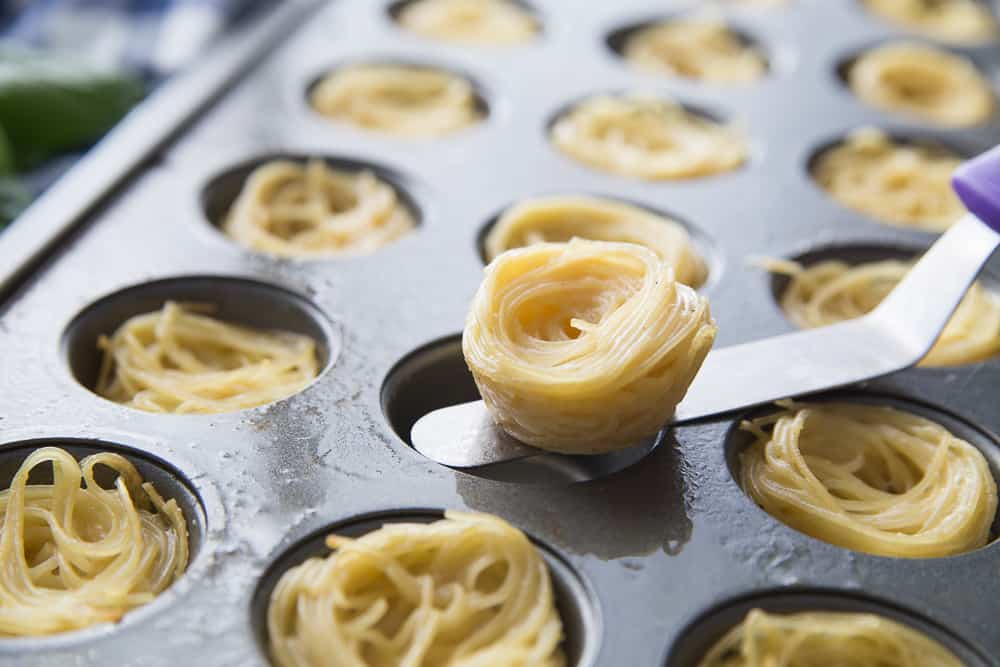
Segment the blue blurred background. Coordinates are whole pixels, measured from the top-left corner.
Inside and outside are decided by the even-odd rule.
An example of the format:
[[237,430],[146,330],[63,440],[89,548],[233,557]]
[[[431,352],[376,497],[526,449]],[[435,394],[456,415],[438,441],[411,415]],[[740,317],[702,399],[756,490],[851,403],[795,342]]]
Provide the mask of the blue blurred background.
[[0,0],[0,227],[14,220],[30,201],[52,184],[112,127],[165,80],[197,62],[199,56],[217,40],[259,11],[278,4],[273,0]]

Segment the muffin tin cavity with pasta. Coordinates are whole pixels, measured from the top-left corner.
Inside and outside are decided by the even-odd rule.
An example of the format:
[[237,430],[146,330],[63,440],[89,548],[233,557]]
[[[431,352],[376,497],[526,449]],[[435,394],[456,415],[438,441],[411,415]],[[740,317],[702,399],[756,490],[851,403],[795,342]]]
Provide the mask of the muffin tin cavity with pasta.
[[[303,592],[300,566],[337,548],[377,543],[400,524],[425,524],[482,512],[512,526],[510,562],[530,565],[541,602],[521,636],[543,665],[698,667],[716,645],[735,660],[748,647],[737,627],[775,629],[779,614],[872,614],[889,639],[917,631],[971,667],[986,667],[1000,652],[995,622],[1000,554],[995,520],[974,513],[944,549],[902,554],[820,533],[744,489],[745,454],[761,434],[776,428],[768,416],[831,403],[888,405],[915,417],[897,430],[911,429],[922,455],[916,463],[877,463],[858,475],[870,492],[907,500],[934,441],[966,455],[944,461],[973,472],[987,514],[1000,470],[1000,356],[993,353],[919,366],[860,386],[650,432],[666,403],[626,405],[647,418],[639,443],[597,438],[597,427],[615,431],[609,400],[575,406],[602,418],[590,430],[570,432],[559,410],[527,410],[488,363],[497,341],[474,329],[509,292],[483,293],[464,355],[462,333],[493,253],[509,248],[529,259],[561,253],[538,243],[577,235],[579,252],[635,239],[647,246],[617,253],[659,302],[690,310],[701,334],[683,340],[697,355],[710,334],[719,348],[795,331],[813,290],[791,305],[784,298],[794,276],[825,261],[907,263],[928,247],[956,212],[947,202],[901,198],[901,222],[845,193],[856,172],[818,173],[822,156],[870,128],[859,149],[885,155],[879,135],[905,148],[930,142],[963,160],[1000,142],[996,111],[946,124],[863,101],[848,85],[848,69],[865,53],[901,42],[944,51],[971,64],[993,105],[1000,57],[989,41],[960,46],[894,23],[870,1],[758,0],[702,2],[497,0],[513,26],[501,45],[476,38],[489,12],[474,10],[467,28],[448,28],[463,0],[291,0],[273,5],[282,23],[246,70],[132,172],[0,302],[0,480],[5,488],[27,454],[51,444],[79,459],[101,450],[123,455],[166,501],[176,500],[187,524],[189,555],[185,573],[111,622],[39,637],[0,637],[0,662],[35,667],[66,664],[172,667],[178,663],[267,667],[298,649],[287,602]],[[491,394],[499,417],[560,440],[561,450],[502,466],[458,471],[431,462],[412,447],[411,428],[429,410],[480,398]],[[732,29],[732,46],[748,47],[763,60],[753,80],[731,83],[676,76],[631,65],[622,54],[635,29],[704,16]],[[555,319],[525,310],[522,329],[548,332],[565,352],[635,293],[640,280],[619,276],[591,294],[587,279]],[[469,538],[461,577],[409,560],[403,583],[417,578],[440,607],[460,598],[480,605],[507,571],[468,560],[484,542]],[[913,186],[913,152],[871,161],[885,191]],[[151,387],[182,367],[237,379],[222,396],[195,385]],[[687,377],[675,366],[635,376],[670,395]],[[253,393],[254,381],[279,365],[285,370],[280,394]],[[1000,294],[1000,256],[990,262],[978,281],[989,300]],[[226,343],[206,355],[185,345],[186,335],[207,330]],[[809,432],[800,438],[767,437],[783,455],[818,447]],[[846,288],[816,306],[868,305],[872,298]],[[16,222],[0,236],[0,248],[23,237]],[[606,386],[622,386],[617,364],[607,364]],[[378,632],[414,611],[416,604],[398,608]],[[816,615],[786,621],[806,633]],[[679,264],[669,280],[658,258]],[[208,55],[195,74],[214,71]],[[251,338],[268,354],[249,352]],[[275,632],[267,629],[273,599]]]

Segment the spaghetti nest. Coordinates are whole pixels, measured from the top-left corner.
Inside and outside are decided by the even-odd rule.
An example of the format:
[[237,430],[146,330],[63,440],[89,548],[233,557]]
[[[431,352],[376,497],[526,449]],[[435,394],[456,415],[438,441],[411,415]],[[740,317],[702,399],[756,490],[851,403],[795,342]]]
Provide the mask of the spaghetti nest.
[[380,180],[371,171],[351,172],[333,169],[322,160],[310,159],[305,165],[285,160],[275,160],[258,167],[251,173],[223,223],[224,232],[243,246],[280,257],[316,257],[370,254],[413,230],[415,223],[412,215],[392,186]]
[[965,210],[950,186],[951,175],[962,161],[957,155],[935,144],[927,143],[900,143],[875,128],[864,128],[853,132],[840,144],[820,154],[813,167],[813,177],[839,203],[886,223],[938,232],[946,230],[963,215]]
[[962,661],[941,644],[912,628],[876,614],[837,612],[803,612],[785,615],[772,614],[754,608],[744,620],[716,642],[699,664],[699,667],[761,667],[773,665],[796,667],[831,665],[847,667],[962,667]]
[[481,394],[495,421],[510,435],[530,445],[562,453],[589,454],[619,450],[657,433],[673,414],[714,341],[716,331],[707,300],[674,279],[674,270],[646,248],[638,245],[573,239],[568,243],[542,243],[503,253],[487,267],[484,279],[474,299],[464,328],[463,353]]
[[635,96],[602,96],[585,101],[560,117],[552,126],[551,139],[557,148],[567,155],[591,167],[626,176],[651,180],[666,180],[703,177],[734,170],[747,160],[748,144],[742,132],[692,112],[675,102]]
[[457,667],[462,666],[561,667],[566,663],[561,648],[562,624],[556,609],[551,582],[545,561],[524,534],[498,518],[482,514],[447,512],[445,519],[428,524],[388,524],[357,539],[330,535],[326,542],[334,552],[324,558],[312,558],[285,573],[273,591],[268,609],[267,622],[272,659],[282,667],[317,667],[324,664],[342,667]]
[[532,40],[538,32],[539,26],[533,15],[521,6],[509,0],[416,0],[405,5],[396,18],[401,26],[421,36],[443,41],[459,43],[502,46],[522,43]]
[[847,81],[853,92],[864,102],[883,111],[896,112],[930,123],[948,127],[973,126],[984,122],[995,112],[995,96],[989,83],[970,60],[942,49],[918,44],[901,42],[887,44],[865,52],[851,65],[847,73]]
[[[0,492],[0,562],[0,636],[38,636],[77,630],[96,624],[117,621],[130,610],[146,604],[182,575],[188,564],[188,535],[184,515],[174,499],[165,502],[150,483],[144,483],[137,469],[124,457],[111,453],[97,453],[78,461],[66,451],[52,446],[35,450],[17,470],[9,488]],[[46,484],[28,483],[31,472],[50,462],[53,482]],[[113,489],[104,489],[95,480],[96,470],[104,466],[117,474]]]
[[591,240],[635,243],[653,250],[661,260],[673,267],[677,280],[693,287],[701,286],[708,274],[705,263],[696,250],[686,229],[680,224],[670,219],[638,207],[611,200],[592,197],[542,197],[520,203],[504,212],[486,236],[484,245],[488,262],[507,250],[545,242],[565,242],[577,237]]
[[754,436],[754,442],[741,454],[741,485],[755,502],[777,519],[802,532],[840,547],[878,555],[913,558],[941,557],[965,552],[986,545],[997,506],[997,488],[986,460],[974,446],[958,438],[933,421],[889,407],[841,403],[805,404],[785,403],[782,410],[765,417],[743,422],[740,427]]
[[997,38],[997,22],[993,14],[984,3],[972,0],[865,0],[866,7],[872,12],[893,23],[931,38],[959,44],[975,44]]
[[357,64],[336,70],[320,81],[312,90],[311,101],[316,111],[329,119],[348,123],[363,129],[403,137],[432,137],[451,133],[480,121],[482,116],[474,89],[464,78],[443,70],[422,66],[383,64]]
[[767,70],[766,61],[755,48],[721,22],[701,19],[687,19],[656,24],[636,30],[624,43],[623,54],[627,61],[645,70],[690,79],[721,83],[747,83],[761,78]]
[[196,309],[211,310],[204,305],[183,305],[168,301],[161,310],[132,317],[119,327],[110,338],[102,336],[98,346],[105,352],[95,392],[110,400],[146,411],[164,413],[219,413],[254,407],[290,396],[307,386],[318,374],[316,344],[311,337],[284,331],[259,330],[231,324],[197,313]]
[[[789,275],[790,281],[781,298],[781,306],[792,322],[802,328],[819,327],[862,316],[874,310],[904,277],[913,264],[896,260],[886,260],[853,265],[831,259],[805,267],[793,262],[767,262],[768,270]],[[932,348],[919,364],[926,367],[959,365],[978,362],[1000,353],[1000,299],[977,282],[971,286]]]

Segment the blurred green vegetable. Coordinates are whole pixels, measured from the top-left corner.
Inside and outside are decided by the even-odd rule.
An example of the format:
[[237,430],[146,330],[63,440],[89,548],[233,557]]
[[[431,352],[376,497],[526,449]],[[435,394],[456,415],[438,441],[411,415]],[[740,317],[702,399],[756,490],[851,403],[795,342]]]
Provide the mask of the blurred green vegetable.
[[13,162],[18,170],[31,168],[52,155],[86,146],[95,141],[118,122],[142,97],[144,90],[143,82],[135,76],[33,52],[3,49],[0,53],[0,124],[7,136],[14,158]]
[[89,146],[115,125],[143,97],[144,85],[140,79],[129,74],[103,69],[40,53],[23,50],[0,49],[0,227],[14,219],[32,200],[31,192],[15,174],[35,167],[54,155]]
[[15,178],[7,176],[0,178],[0,228],[17,217],[31,202],[31,193]]
[[15,218],[30,202],[31,196],[25,187],[12,175],[14,170],[14,161],[13,154],[5,133],[0,129],[0,228]]
[[3,129],[0,125],[0,177],[10,175],[14,170],[14,158],[11,146]]

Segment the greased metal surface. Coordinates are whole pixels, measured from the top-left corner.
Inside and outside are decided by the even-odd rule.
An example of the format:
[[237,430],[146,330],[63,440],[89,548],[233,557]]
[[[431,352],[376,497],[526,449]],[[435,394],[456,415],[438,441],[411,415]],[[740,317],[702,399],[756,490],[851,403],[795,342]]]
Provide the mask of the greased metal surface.
[[[619,472],[563,461],[501,480],[452,471],[425,460],[398,437],[383,410],[383,383],[397,362],[424,345],[459,332],[483,267],[478,244],[482,226],[517,199],[552,193],[609,195],[672,214],[696,231],[712,272],[707,287],[723,346],[791,330],[773,298],[771,277],[744,262],[749,255],[791,256],[841,246],[927,247],[934,236],[878,224],[835,203],[811,181],[807,169],[812,154],[857,125],[876,125],[902,135],[933,136],[970,155],[1000,141],[1000,121],[969,130],[937,131],[866,108],[840,82],[837,65],[860,49],[900,34],[853,2],[793,0],[781,9],[726,11],[733,24],[766,49],[772,70],[760,83],[730,87],[663,78],[628,67],[607,45],[606,38],[622,26],[683,11],[692,5],[638,0],[534,3],[544,25],[540,38],[523,46],[500,49],[441,45],[404,32],[392,22],[385,2],[343,0],[327,5],[133,179],[4,306],[0,329],[0,462],[34,439],[88,438],[138,449],[183,475],[204,506],[204,537],[186,576],[156,601],[126,616],[122,623],[49,638],[0,640],[0,663],[15,665],[267,665],[253,601],[262,574],[298,542],[332,525],[356,526],[375,512],[422,514],[421,509],[466,508],[498,514],[546,545],[580,581],[564,587],[563,609],[586,608],[567,624],[571,646],[594,646],[592,665],[661,665],[691,622],[734,600],[805,587],[804,598],[822,606],[831,594],[915,616],[974,664],[999,664],[1000,634],[995,625],[1000,543],[955,558],[900,560],[853,553],[798,534],[754,506],[729,471],[740,441],[729,436],[738,414],[675,429],[644,459]],[[313,385],[289,400],[243,412],[203,416],[147,415],[101,399],[75,381],[67,356],[86,347],[64,331],[76,315],[103,296],[152,280],[207,274],[248,279],[285,288],[305,297],[332,322],[313,326],[337,359]],[[320,156],[383,166],[419,210],[418,230],[369,257],[307,262],[272,259],[243,250],[223,237],[205,215],[226,195],[205,186],[226,170],[275,153]],[[752,138],[752,159],[737,172],[699,180],[646,183],[593,171],[564,157],[546,140],[547,126],[571,102],[613,90],[664,94],[741,124]],[[306,91],[319,75],[339,64],[380,59],[438,65],[471,77],[490,110],[483,124],[427,142],[397,140],[326,122],[307,107]],[[919,411],[925,403],[1000,466],[999,360],[966,367],[907,371],[853,391],[888,395]],[[408,391],[385,392],[386,402],[467,391],[468,380],[453,340],[426,349],[446,360],[432,372],[414,373]],[[219,282],[215,296],[234,317],[255,311],[252,292]],[[997,81],[1000,55],[993,46],[965,50]],[[994,258],[987,280],[1000,273]],[[413,406],[387,405],[391,414]]]

